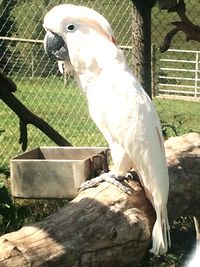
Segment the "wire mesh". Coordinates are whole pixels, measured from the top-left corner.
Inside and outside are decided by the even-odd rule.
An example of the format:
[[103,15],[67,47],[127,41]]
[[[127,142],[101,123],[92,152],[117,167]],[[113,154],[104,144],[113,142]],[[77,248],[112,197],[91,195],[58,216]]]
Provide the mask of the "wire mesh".
[[[42,25],[44,15],[55,5],[68,2],[66,1],[30,1],[8,0],[1,3],[1,15],[0,44],[1,49],[0,63],[1,71],[11,78],[17,85],[18,89],[16,95],[23,104],[33,112],[44,119],[72,144],[80,146],[95,145],[107,145],[101,134],[91,120],[87,110],[87,106],[85,98],[77,88],[71,77],[67,77],[65,81],[61,74],[59,73],[57,63],[47,57],[44,52],[43,45],[43,40],[45,33]],[[122,1],[70,1],[70,3],[87,6],[96,9],[106,17],[114,27],[114,32],[119,45],[131,45],[131,2],[127,0]],[[1,119],[0,134],[1,145],[0,160],[0,166],[7,165],[10,158],[21,152],[21,148],[18,143],[19,133],[19,124],[17,116],[1,101],[0,106]],[[45,145],[55,145],[43,133],[31,125],[28,125],[28,149],[35,147]],[[126,49],[125,54],[131,62],[131,51]]]
[[[187,41],[188,36],[182,31],[179,31],[172,40],[169,50],[164,53],[160,53],[159,47],[163,44],[164,39],[167,33],[168,33],[176,27],[171,23],[178,22],[182,21],[176,12],[169,12],[166,10],[160,11],[157,6],[154,6],[152,14],[153,18],[152,23],[152,42],[155,47],[154,53],[156,67],[157,83],[156,94],[163,94],[181,96],[186,96],[199,97],[200,89],[200,74],[199,69],[200,65],[199,52],[199,43],[193,40]],[[189,20],[196,25],[200,25],[200,18],[197,16],[200,10],[199,1],[197,0],[186,0],[186,15]],[[186,83],[186,78],[188,79]]]
[[[194,131],[200,132],[199,121],[200,112],[199,108],[200,84],[200,68],[199,51],[200,46],[199,42],[193,40],[187,41],[188,36],[183,31],[179,31],[172,39],[169,50],[163,53],[160,52],[160,47],[163,43],[165,36],[175,28],[174,22],[180,22],[181,19],[176,12],[169,12],[165,10],[160,11],[157,5],[155,5],[152,10],[152,59],[153,67],[152,76],[153,86],[152,90],[155,97],[154,101],[159,112],[163,128],[163,133],[167,132],[167,136],[174,135],[179,135]],[[200,10],[199,0],[185,0],[186,7],[185,20],[189,19],[194,24],[198,26],[200,25],[200,19],[198,15]]]
[[[44,16],[53,6],[63,3],[68,3],[87,6],[96,10],[106,17],[111,24],[116,38],[119,45],[125,47],[124,51],[130,68],[132,64],[132,2],[129,0],[112,0],[108,1],[102,0],[74,0],[70,1],[46,0],[42,1],[36,0],[29,1],[23,0],[3,0],[0,4],[1,17],[0,18],[0,67],[2,72],[12,79],[17,85],[18,89],[16,95],[22,103],[33,112],[44,119],[71,143],[78,146],[84,145],[102,146],[107,145],[103,137],[91,120],[88,112],[85,98],[77,88],[72,78],[68,75],[65,80],[58,70],[57,63],[47,57],[44,52],[43,45],[43,40],[45,33],[42,25]],[[0,167],[7,166],[10,158],[21,152],[21,148],[18,143],[19,133],[19,124],[17,116],[2,102],[0,102],[0,114],[1,118],[0,131]],[[160,11],[156,5],[152,11],[152,42],[154,46],[153,62],[155,95],[161,94],[158,85],[161,78],[168,75],[161,70],[161,60],[163,56],[159,51],[159,47],[168,31],[173,27],[169,22],[180,19],[173,13],[167,13],[167,11]],[[28,125],[28,148],[49,145],[55,145],[43,133],[31,125]],[[184,41],[185,37],[183,33],[178,33],[172,42],[171,48],[179,49],[198,50],[199,43],[193,41],[187,43]],[[188,12],[192,21],[199,25],[200,23],[199,12],[200,7],[197,0],[188,0],[186,3]],[[157,104],[161,113],[166,108],[159,99]],[[165,53],[165,58],[171,58],[171,56]],[[182,52],[177,58],[182,59]],[[199,60],[197,64],[200,69]],[[172,65],[172,61],[168,64]]]

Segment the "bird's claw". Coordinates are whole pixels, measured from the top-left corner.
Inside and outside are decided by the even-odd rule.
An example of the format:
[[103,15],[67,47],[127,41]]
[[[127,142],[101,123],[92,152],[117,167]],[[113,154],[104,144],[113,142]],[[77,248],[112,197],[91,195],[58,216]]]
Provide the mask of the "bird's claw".
[[100,182],[104,181],[103,178],[102,176],[101,178],[101,174],[100,176],[93,178],[84,182],[80,185],[78,189],[83,191],[89,188],[96,187]]
[[105,181],[114,185],[121,189],[124,192],[130,195],[132,194],[131,188],[122,184],[121,182],[123,182],[126,177],[121,177],[123,176],[116,177],[114,174],[110,173],[104,173],[99,176],[87,181],[83,183],[79,186],[79,189],[83,191],[89,188],[95,187],[101,182]]
[[133,181],[138,181],[139,179],[139,177],[136,171],[128,171],[127,174],[126,174],[124,179],[128,181],[132,180]]

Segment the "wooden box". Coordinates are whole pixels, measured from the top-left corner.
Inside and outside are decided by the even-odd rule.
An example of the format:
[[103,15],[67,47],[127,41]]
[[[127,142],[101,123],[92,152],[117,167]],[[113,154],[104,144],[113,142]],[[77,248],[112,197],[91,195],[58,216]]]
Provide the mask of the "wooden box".
[[13,196],[24,198],[74,198],[78,193],[78,188],[80,184],[89,179],[98,175],[102,170],[107,171],[107,153],[108,149],[104,147],[40,147],[24,153],[11,159],[11,191]]

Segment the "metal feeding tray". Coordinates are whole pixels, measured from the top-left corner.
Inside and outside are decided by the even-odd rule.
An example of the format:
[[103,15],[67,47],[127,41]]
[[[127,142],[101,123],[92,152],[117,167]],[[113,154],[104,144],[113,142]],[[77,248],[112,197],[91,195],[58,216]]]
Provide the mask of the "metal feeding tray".
[[104,147],[40,147],[24,153],[11,159],[11,191],[13,196],[24,198],[74,198],[78,193],[78,188],[80,184],[89,179],[98,175],[102,170],[107,171],[107,164],[108,160],[107,153],[108,149]]

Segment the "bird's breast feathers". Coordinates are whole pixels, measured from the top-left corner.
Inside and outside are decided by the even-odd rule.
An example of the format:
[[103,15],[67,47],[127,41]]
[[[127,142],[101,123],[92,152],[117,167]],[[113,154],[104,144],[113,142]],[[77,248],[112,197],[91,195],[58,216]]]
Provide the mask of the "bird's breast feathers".
[[103,120],[105,125],[105,119],[108,126],[109,124],[114,131],[118,129],[122,130],[122,127],[125,130],[131,127],[136,127],[143,122],[146,117],[152,116],[151,112],[153,107],[150,100],[140,85],[135,78],[128,72],[122,73],[122,72],[115,74],[111,73],[103,76],[93,83],[91,87],[88,88],[87,92],[87,96],[90,113],[92,117],[99,127],[101,127],[101,120]]

